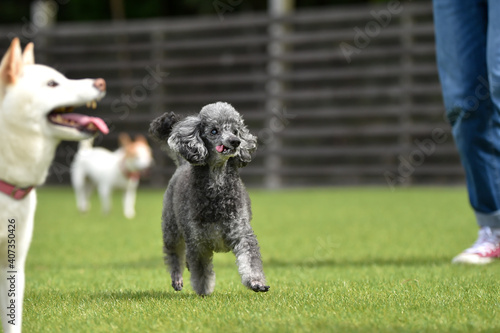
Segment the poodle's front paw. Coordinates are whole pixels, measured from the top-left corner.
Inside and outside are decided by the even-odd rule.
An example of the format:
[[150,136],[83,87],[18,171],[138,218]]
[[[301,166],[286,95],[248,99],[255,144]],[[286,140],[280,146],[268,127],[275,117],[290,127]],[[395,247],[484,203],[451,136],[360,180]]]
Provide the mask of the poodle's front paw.
[[266,286],[265,283],[263,283],[259,281],[252,281],[250,285],[250,287],[253,291],[258,292],[267,292],[270,288],[270,286]]
[[177,291],[181,291],[183,288],[183,280],[181,277],[180,279],[172,280],[172,287]]

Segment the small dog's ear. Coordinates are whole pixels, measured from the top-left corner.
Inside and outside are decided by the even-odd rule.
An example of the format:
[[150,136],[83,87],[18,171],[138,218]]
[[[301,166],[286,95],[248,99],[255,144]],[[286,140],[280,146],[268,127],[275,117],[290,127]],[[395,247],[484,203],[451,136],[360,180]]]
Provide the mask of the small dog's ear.
[[252,154],[256,151],[257,147],[257,137],[251,134],[244,124],[242,122],[239,132],[239,136],[241,140],[241,143],[239,147],[239,153],[234,157],[238,167],[245,167],[252,159]]
[[201,137],[200,132],[201,119],[198,117],[190,116],[174,125],[170,136],[168,140],[168,143],[171,150],[179,154],[190,163],[196,165],[204,165],[208,156],[208,151]]
[[149,135],[152,139],[161,144],[165,144],[167,141],[172,131],[174,125],[179,122],[179,117],[175,113],[171,112],[169,113],[165,113],[151,122],[149,130]]
[[128,146],[131,142],[131,140],[130,136],[126,133],[123,132],[119,134],[119,142],[120,146],[124,147]]
[[144,144],[147,144],[148,143],[146,138],[143,135],[139,134],[137,136],[136,134],[134,141],[136,142],[140,142]]

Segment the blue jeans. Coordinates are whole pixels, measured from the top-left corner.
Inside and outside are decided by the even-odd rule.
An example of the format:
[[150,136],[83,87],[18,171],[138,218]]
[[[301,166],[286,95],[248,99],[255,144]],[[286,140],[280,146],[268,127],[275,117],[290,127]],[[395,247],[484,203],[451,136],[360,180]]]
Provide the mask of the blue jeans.
[[470,202],[475,212],[479,226],[500,227],[500,0],[433,0],[436,37],[437,60],[447,118],[452,126],[452,132],[465,172]]

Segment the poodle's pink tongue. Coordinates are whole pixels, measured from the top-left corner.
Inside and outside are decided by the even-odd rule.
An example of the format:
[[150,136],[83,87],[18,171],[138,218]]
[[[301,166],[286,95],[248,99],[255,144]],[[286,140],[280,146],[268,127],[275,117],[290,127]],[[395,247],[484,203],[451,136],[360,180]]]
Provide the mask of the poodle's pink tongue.
[[224,145],[218,145],[220,146],[216,146],[216,150],[220,153],[224,150]]

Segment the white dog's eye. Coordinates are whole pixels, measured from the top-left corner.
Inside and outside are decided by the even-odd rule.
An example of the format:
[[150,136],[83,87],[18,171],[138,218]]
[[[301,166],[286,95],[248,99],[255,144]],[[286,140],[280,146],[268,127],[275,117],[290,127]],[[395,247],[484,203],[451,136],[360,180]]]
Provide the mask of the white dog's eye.
[[47,84],[47,86],[52,87],[57,87],[59,85],[56,81],[52,80],[50,80]]
[[216,135],[218,133],[217,129],[212,129],[211,132],[212,135]]

